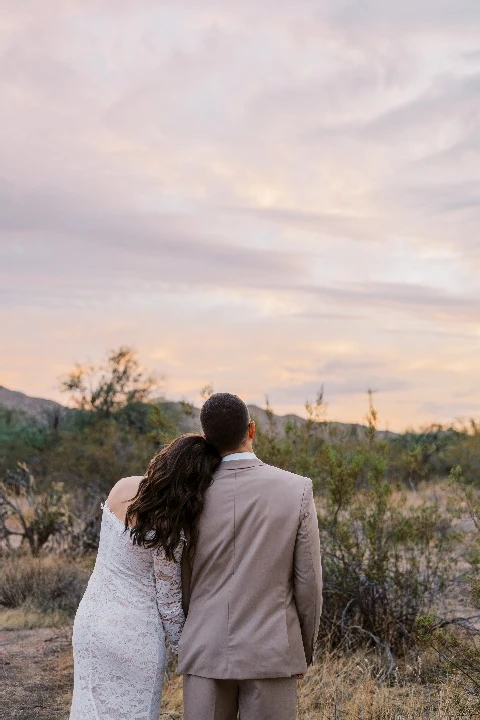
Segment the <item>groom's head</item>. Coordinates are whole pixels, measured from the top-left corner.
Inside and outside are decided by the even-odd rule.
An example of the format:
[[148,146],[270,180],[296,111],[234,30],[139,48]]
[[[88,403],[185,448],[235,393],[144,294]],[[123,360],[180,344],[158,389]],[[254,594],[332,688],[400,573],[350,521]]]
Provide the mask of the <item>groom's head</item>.
[[221,455],[243,450],[252,450],[251,446],[255,432],[255,425],[250,419],[248,408],[238,396],[228,393],[215,393],[206,401],[201,410],[200,419],[202,427],[206,440],[212,444]]

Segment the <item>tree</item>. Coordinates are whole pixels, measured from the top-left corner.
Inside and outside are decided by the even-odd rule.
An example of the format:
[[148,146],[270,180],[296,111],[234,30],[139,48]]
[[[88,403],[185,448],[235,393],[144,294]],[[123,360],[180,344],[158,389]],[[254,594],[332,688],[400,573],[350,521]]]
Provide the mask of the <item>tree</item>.
[[127,346],[121,346],[118,350],[110,352],[105,363],[98,366],[77,364],[62,382],[61,387],[62,391],[71,393],[74,404],[83,410],[92,411],[104,416],[109,416],[121,408],[141,402],[145,402],[154,388],[157,384],[156,378],[152,375],[147,375],[141,368],[134,350]]
[[204,403],[205,402],[214,394],[214,389],[212,381],[203,386],[200,391],[200,396]]

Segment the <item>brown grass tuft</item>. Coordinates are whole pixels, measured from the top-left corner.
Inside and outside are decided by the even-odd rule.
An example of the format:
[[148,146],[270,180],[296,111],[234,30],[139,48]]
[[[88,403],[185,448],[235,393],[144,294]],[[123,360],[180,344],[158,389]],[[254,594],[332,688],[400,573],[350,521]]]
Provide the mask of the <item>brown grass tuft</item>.
[[471,720],[480,716],[480,699],[465,689],[458,678],[442,679],[439,674],[438,682],[422,683],[422,676],[425,672],[432,676],[431,658],[427,657],[425,662],[426,670],[422,666],[422,658],[418,658],[416,669],[406,665],[397,670],[395,681],[390,684],[379,684],[372,674],[374,663],[369,654],[359,652],[351,656],[332,655],[324,657],[322,661],[312,666],[299,686],[298,720],[419,720],[423,718],[431,718],[437,720]]
[[[87,584],[89,573],[87,569],[59,557],[32,557],[28,555],[14,555],[0,559],[0,604],[3,626],[35,627],[67,624],[75,612]],[[41,623],[41,615],[45,620]]]

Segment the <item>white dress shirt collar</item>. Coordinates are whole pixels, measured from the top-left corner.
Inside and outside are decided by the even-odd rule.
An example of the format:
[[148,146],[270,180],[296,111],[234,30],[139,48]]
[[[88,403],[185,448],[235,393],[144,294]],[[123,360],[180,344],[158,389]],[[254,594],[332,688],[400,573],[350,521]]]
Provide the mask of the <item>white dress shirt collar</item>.
[[236,453],[232,453],[227,455],[222,458],[222,462],[225,462],[237,460],[250,460],[257,459],[255,454],[252,452],[238,452]]

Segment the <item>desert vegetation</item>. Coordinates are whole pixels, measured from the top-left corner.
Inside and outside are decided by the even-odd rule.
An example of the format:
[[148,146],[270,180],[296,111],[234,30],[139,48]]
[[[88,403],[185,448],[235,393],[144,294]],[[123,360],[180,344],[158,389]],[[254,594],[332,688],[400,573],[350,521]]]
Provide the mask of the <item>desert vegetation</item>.
[[[399,434],[380,432],[373,394],[366,395],[366,415],[357,426],[328,422],[322,392],[306,406],[306,421],[281,422],[268,403],[258,426],[256,453],[265,461],[312,478],[315,488],[324,564],[324,608],[316,662],[301,683],[298,718],[361,720],[437,718],[441,719],[480,718],[480,426],[474,421],[467,425],[426,427]],[[34,419],[21,412],[0,407],[0,622],[3,632],[38,628],[69,627],[94,561],[100,522],[100,504],[115,481],[124,474],[141,474],[154,452],[180,432],[195,428],[197,414],[190,404],[151,400],[155,379],[140,368],[132,349],[122,348],[111,353],[102,367],[76,367],[62,383],[73,409]],[[170,717],[181,717],[180,680],[171,668],[164,708]]]

